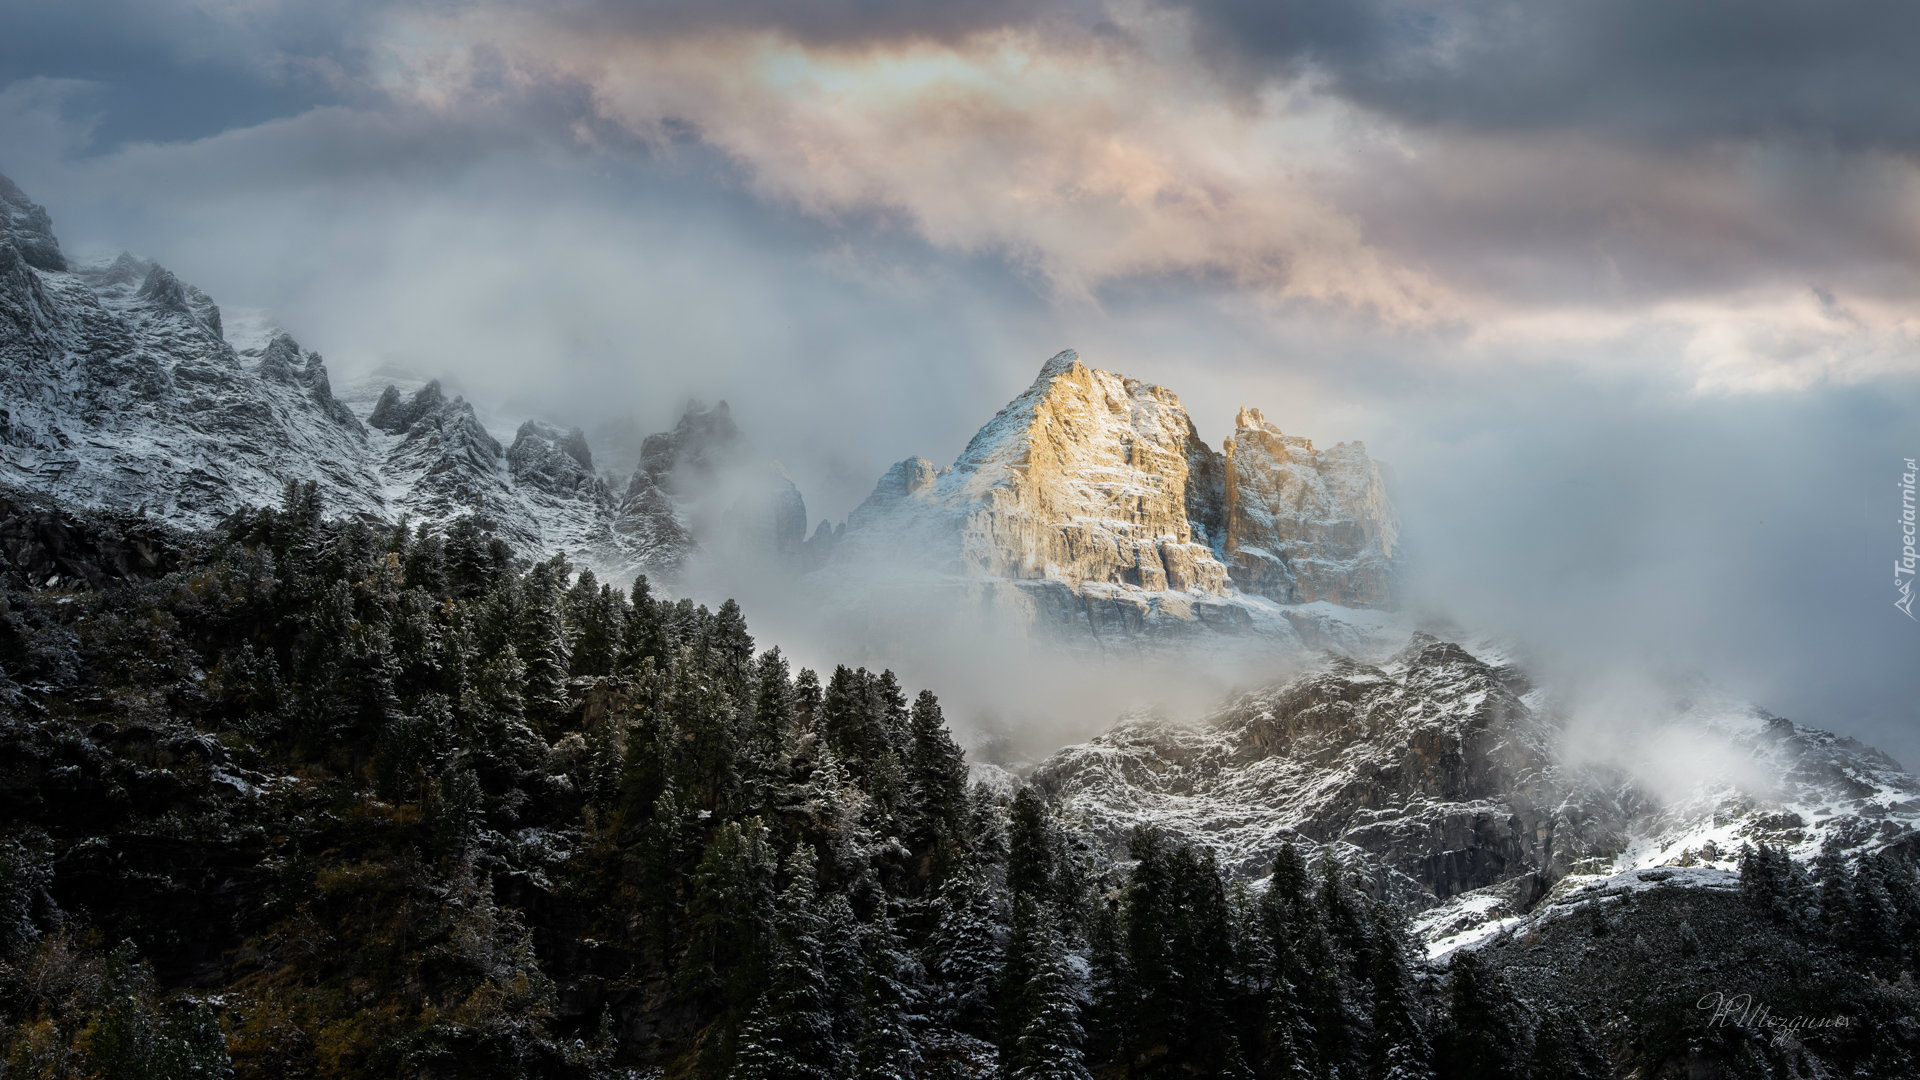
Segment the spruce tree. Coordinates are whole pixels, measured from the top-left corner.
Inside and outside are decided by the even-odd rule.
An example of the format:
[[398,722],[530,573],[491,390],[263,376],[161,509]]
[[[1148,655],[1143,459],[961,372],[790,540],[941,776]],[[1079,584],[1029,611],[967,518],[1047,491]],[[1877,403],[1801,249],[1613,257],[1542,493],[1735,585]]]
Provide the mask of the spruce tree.
[[1175,935],[1176,888],[1171,862],[1171,848],[1165,836],[1158,829],[1138,827],[1130,837],[1128,853],[1134,863],[1128,878],[1124,906],[1125,918],[1124,945],[1128,983],[1121,992],[1136,1057],[1159,1059],[1172,1052],[1180,1018],[1171,1014],[1177,972],[1171,950]]
[[1079,969],[1070,957],[1065,942],[1054,923],[1044,912],[1037,912],[1032,924],[1027,977],[1013,1000],[1019,1029],[1001,1059],[1000,1074],[1008,1080],[1092,1080],[1084,1059],[1084,1031],[1081,1024],[1081,1007],[1086,995]]
[[1446,992],[1448,1012],[1436,1046],[1436,1074],[1439,1080],[1520,1080],[1527,1038],[1518,1007],[1502,979],[1471,949],[1456,951],[1449,967]]
[[918,963],[894,929],[884,909],[861,931],[864,968],[860,1034],[856,1052],[856,1075],[859,1080],[912,1080],[917,1075],[919,1053],[910,1025],[915,1016],[921,974]]
[[690,881],[688,890],[689,940],[680,962],[676,985],[682,993],[717,998],[728,1024],[738,1023],[765,981],[767,958],[772,949],[775,867],[765,827],[757,817],[727,822],[714,832]]
[[1255,957],[1255,968],[1267,988],[1266,1033],[1268,1073],[1275,1077],[1296,1078],[1309,1076],[1314,1056],[1314,1042],[1300,991],[1308,982],[1301,949],[1309,920],[1318,915],[1312,904],[1306,864],[1297,847],[1289,840],[1277,854],[1267,887],[1257,902],[1255,915],[1261,925],[1259,940],[1263,952]]
[[1546,1010],[1535,1033],[1529,1068],[1529,1080],[1610,1080],[1613,1073],[1591,1030],[1578,1013],[1566,1008],[1552,1008]]
[[846,896],[834,890],[821,901],[820,962],[826,973],[835,1049],[836,1076],[848,1076],[857,1065],[857,1046],[861,1033],[866,988],[861,926]]
[[1174,1059],[1188,1070],[1223,1076],[1238,1051],[1226,1013],[1230,982],[1235,966],[1233,920],[1218,867],[1211,849],[1182,844],[1174,849],[1168,862],[1174,895],[1168,911],[1171,935],[1169,953],[1172,968],[1168,999],[1160,1004],[1173,1022]]
[[1374,1080],[1432,1080],[1432,1050],[1425,1028],[1424,1012],[1412,978],[1408,957],[1407,937],[1394,909],[1386,903],[1373,907],[1373,944],[1368,973],[1372,1004],[1368,1056],[1369,1076]]
[[1844,947],[1856,932],[1856,919],[1852,875],[1844,851],[1835,837],[1829,836],[1814,860],[1813,880],[1817,895],[1821,926],[1831,941]]
[[740,765],[748,811],[765,812],[772,807],[789,780],[788,762],[795,734],[793,727],[794,701],[787,662],[777,647],[761,655],[755,664],[751,717],[740,736]]
[[659,603],[654,599],[649,579],[643,574],[637,576],[630,590],[630,611],[622,629],[620,644],[620,667],[627,670],[637,670],[643,662],[650,659],[658,663],[664,659],[668,651],[667,632]]
[[935,986],[935,1009],[937,1017],[959,1030],[982,1036],[992,1034],[998,981],[1004,960],[1003,929],[988,882],[978,869],[970,867],[948,876],[940,885],[932,903],[935,922],[928,945],[929,971]]
[[1054,889],[1055,855],[1049,812],[1042,797],[1031,787],[1022,787],[1015,796],[1009,813],[1008,830],[1007,887],[1011,896],[1032,898],[1037,902],[1049,899]]
[[558,556],[537,565],[527,577],[516,642],[526,666],[524,689],[527,717],[540,729],[557,723],[569,709],[567,686],[572,664],[572,636],[565,621],[564,585],[569,569],[563,556]]
[[734,1080],[837,1080],[844,1076],[843,1054],[836,1035],[833,988],[824,964],[825,951],[821,940],[828,927],[818,909],[819,899],[814,880],[816,865],[811,849],[803,845],[788,859],[789,884],[777,904],[776,944],[768,982],[741,1031],[730,1077]]
[[922,691],[912,706],[909,723],[911,747],[908,774],[909,789],[924,844],[939,849],[942,859],[950,858],[949,850],[966,842],[967,768],[963,754],[947,730],[938,700],[931,691]]

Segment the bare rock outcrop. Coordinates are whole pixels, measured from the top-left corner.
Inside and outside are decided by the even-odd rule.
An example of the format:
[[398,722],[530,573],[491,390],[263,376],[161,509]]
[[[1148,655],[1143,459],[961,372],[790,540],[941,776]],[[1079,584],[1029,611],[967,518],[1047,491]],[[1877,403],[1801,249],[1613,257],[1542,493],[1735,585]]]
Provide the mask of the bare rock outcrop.
[[1038,625],[1106,641],[1140,638],[1186,638],[1188,628],[1241,635],[1259,626],[1296,636],[1274,606],[1326,602],[1348,608],[1391,608],[1399,534],[1381,471],[1358,442],[1316,452],[1309,440],[1283,435],[1253,410],[1244,410],[1223,455],[1206,445],[1177,395],[1165,388],[1088,366],[1070,349],[1049,358],[1032,385],[980,429],[952,465],[944,469],[919,456],[891,467],[827,549],[842,567],[914,566],[936,578],[1005,583]]
[[[1599,876],[1654,867],[1732,867],[1742,842],[1785,844],[1804,860],[1826,848],[1911,851],[1920,836],[1920,781],[1884,755],[1848,739],[1798,725],[1701,686],[1680,687],[1641,733],[1601,752],[1569,753],[1568,717],[1510,665],[1488,663],[1459,644],[1419,632],[1401,652],[1375,665],[1337,657],[1309,674],[1239,696],[1192,725],[1152,716],[1131,717],[1090,742],[1061,749],[1035,768],[1031,782],[1066,805],[1117,853],[1134,826],[1154,825],[1214,849],[1224,865],[1250,877],[1263,874],[1282,844],[1331,845],[1371,868],[1389,891],[1414,904],[1492,902],[1519,913],[1553,892]],[[1683,782],[1660,757],[1682,746],[1703,759]]]
[[1226,441],[1224,483],[1225,551],[1234,583],[1243,590],[1287,604],[1327,600],[1350,607],[1388,607],[1393,602],[1393,569],[1398,539],[1398,526],[1379,466],[1368,458],[1363,443],[1341,443],[1326,451],[1316,450],[1310,438],[1285,435],[1256,409],[1242,408],[1236,419],[1236,433]]

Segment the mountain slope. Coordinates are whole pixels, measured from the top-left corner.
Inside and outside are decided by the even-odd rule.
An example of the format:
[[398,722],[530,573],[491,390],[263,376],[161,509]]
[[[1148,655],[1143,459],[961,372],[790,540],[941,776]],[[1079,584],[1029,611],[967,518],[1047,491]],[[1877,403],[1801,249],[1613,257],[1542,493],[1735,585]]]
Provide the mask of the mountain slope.
[[1354,633],[1337,612],[1293,608],[1314,602],[1341,610],[1392,607],[1398,529],[1380,471],[1357,442],[1317,453],[1309,440],[1284,435],[1249,409],[1223,455],[1204,444],[1178,396],[1164,388],[1088,366],[1070,349],[1048,360],[1031,386],[983,426],[952,465],[942,470],[923,457],[894,465],[829,545],[828,577],[843,588],[854,575],[832,572],[836,567],[885,568],[897,577],[920,576],[930,588],[977,597],[1042,633],[1123,646],[1241,636],[1289,649]]
[[[584,435],[535,420],[521,424],[506,447],[487,429],[471,404],[431,381],[406,391],[389,384],[361,417],[335,396],[323,359],[271,325],[226,326],[214,300],[156,264],[124,254],[103,265],[76,265],[61,252],[46,212],[0,176],[0,483],[49,492],[87,506],[144,511],[186,528],[208,528],[241,507],[277,504],[288,482],[313,483],[329,512],[374,521],[441,525],[475,513],[525,557],[561,554],[624,580],[639,570],[671,573],[700,545],[697,531],[741,524],[770,550],[797,553],[806,523],[805,503],[778,467],[759,462],[725,411],[691,407],[675,431],[649,438],[662,448],[618,500],[597,474]],[[757,482],[718,507],[725,521],[692,521],[711,501],[702,487],[747,471]],[[678,469],[675,446],[692,465]]]
[[[1190,727],[1151,717],[1133,717],[1086,744],[1064,748],[1036,767],[1031,778],[1116,851],[1136,825],[1156,825],[1216,850],[1223,864],[1248,877],[1262,874],[1289,839],[1344,848],[1366,862],[1387,892],[1416,907],[1433,908],[1421,923],[1433,939],[1471,940],[1551,895],[1618,873],[1661,867],[1731,867],[1741,843],[1778,844],[1805,861],[1828,847],[1841,852],[1915,849],[1920,832],[1920,782],[1885,755],[1856,742],[1702,692],[1675,703],[1670,716],[1607,757],[1570,758],[1567,719],[1516,667],[1485,663],[1457,644],[1420,634],[1397,656],[1376,666],[1341,657],[1298,679],[1243,695]],[[1673,754],[1690,753],[1690,780],[1673,786]]]

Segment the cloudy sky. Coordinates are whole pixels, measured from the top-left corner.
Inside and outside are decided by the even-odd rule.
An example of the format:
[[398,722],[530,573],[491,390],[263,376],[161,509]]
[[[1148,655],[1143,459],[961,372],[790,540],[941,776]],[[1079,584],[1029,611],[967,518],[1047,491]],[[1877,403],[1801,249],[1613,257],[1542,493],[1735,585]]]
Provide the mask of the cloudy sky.
[[288,0],[0,0],[0,168],[47,206],[69,251],[154,256],[229,306],[267,309],[346,378],[385,367],[447,377],[473,394],[582,424],[620,413],[664,426],[689,396],[729,398],[759,444],[791,467],[817,515],[843,515],[889,462],[916,452],[944,461],[1057,350],[1177,389],[1216,444],[1242,403],[1324,443],[1359,438],[1394,467],[1422,595],[1584,663],[1703,671],[1798,719],[1846,730],[1920,760],[1920,627],[1892,608],[1900,459],[1920,454],[1920,68],[1920,7],[1893,0],[1826,5],[1780,0],[1543,0],[1456,5],[1410,0],[782,0],[310,3]]

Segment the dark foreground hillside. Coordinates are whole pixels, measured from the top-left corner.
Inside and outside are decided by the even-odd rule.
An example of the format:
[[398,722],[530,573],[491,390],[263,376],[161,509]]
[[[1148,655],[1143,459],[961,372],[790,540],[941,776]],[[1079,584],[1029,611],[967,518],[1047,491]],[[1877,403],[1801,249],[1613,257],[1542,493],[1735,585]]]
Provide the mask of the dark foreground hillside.
[[[440,534],[328,521],[311,489],[293,489],[279,509],[239,514],[216,534],[192,534],[9,496],[0,521],[0,1068],[11,1077],[1259,1077],[1914,1076],[1920,899],[1910,868],[1883,857],[1802,870],[1756,854],[1742,889],[1654,889],[1576,906],[1530,932],[1433,968],[1399,919],[1340,862],[1284,849],[1262,890],[1229,879],[1206,853],[1143,830],[1114,865],[1028,789],[1012,797],[973,786],[932,693],[910,697],[889,672],[792,670],[777,649],[758,650],[736,605],[707,608],[597,581],[557,561],[524,566],[471,518]],[[1696,1000],[1713,990],[1765,999],[1775,1017],[1846,1015],[1850,1025],[1780,1031],[1763,1023],[1708,1023]]]

